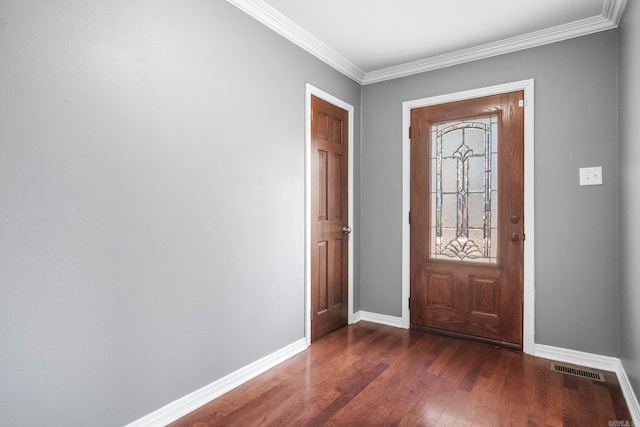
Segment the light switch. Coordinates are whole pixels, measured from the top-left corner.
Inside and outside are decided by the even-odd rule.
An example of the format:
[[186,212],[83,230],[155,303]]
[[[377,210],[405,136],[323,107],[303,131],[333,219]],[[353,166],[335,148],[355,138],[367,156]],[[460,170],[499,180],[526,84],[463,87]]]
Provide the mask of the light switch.
[[581,186],[596,185],[603,185],[602,172],[602,167],[588,167],[586,168],[579,168],[579,174],[580,184]]

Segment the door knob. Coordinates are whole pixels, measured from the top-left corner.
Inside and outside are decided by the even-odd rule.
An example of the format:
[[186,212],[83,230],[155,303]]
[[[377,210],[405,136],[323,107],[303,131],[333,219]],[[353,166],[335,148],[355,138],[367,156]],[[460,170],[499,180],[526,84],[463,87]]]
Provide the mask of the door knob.
[[518,233],[512,233],[510,237],[510,240],[516,242],[520,240],[520,237]]
[[342,233],[345,235],[351,234],[352,230],[351,227],[347,226],[344,226],[342,229]]

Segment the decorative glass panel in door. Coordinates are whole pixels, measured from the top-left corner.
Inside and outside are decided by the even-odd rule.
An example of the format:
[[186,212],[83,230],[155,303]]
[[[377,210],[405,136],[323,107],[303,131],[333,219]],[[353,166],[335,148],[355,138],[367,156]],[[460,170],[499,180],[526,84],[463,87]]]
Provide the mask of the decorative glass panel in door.
[[461,262],[478,262],[495,264],[497,260],[497,211],[498,187],[497,183],[498,143],[497,116],[488,116],[458,121],[432,124],[431,129],[431,145],[430,149],[431,173],[431,230],[430,255],[431,259],[450,260]]

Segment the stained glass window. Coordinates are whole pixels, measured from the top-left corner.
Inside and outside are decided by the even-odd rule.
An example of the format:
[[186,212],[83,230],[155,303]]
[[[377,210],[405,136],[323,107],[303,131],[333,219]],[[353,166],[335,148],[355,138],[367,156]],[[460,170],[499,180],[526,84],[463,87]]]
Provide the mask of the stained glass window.
[[432,124],[431,155],[431,258],[472,262],[497,263],[497,154],[498,143],[497,116],[490,116],[455,122]]

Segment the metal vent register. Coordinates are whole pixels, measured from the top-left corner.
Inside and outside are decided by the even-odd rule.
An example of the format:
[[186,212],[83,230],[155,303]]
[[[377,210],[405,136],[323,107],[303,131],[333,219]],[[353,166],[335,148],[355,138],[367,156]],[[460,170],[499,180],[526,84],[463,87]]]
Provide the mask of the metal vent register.
[[571,366],[559,363],[553,362],[551,364],[551,369],[552,371],[575,376],[595,381],[602,382],[606,382],[603,374],[602,373],[585,369],[581,369],[575,368]]

